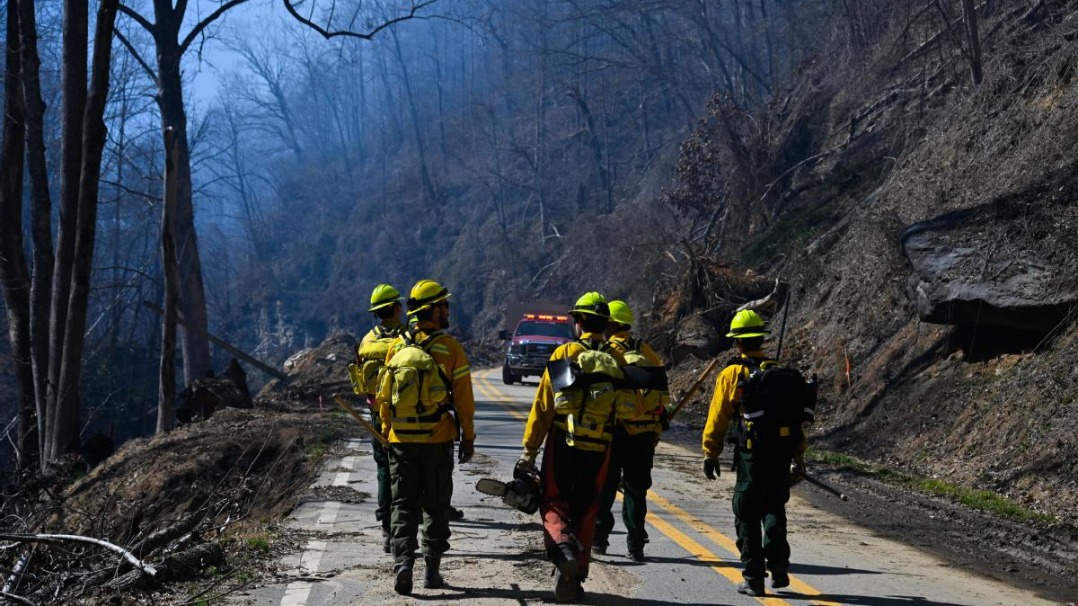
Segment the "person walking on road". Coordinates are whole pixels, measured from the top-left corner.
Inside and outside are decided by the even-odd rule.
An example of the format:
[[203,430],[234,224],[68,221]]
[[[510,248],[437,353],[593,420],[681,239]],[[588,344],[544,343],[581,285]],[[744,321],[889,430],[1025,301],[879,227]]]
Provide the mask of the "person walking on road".
[[[378,388],[377,380],[391,345],[404,329],[401,318],[400,292],[389,284],[380,284],[372,291],[369,310],[378,320],[378,324],[367,333],[356,347],[356,372],[352,383],[366,396],[373,427],[381,427],[381,419],[376,394]],[[390,554],[391,491],[388,450],[377,440],[373,440],[372,447],[376,465],[377,497],[376,519],[381,522],[383,537],[383,550]]]
[[733,338],[740,355],[721,371],[717,378],[702,438],[705,477],[714,481],[721,473],[718,457],[722,451],[729,422],[737,419],[737,446],[735,450],[736,479],[733,501],[738,548],[743,566],[743,582],[738,585],[737,592],[752,596],[765,595],[764,581],[770,569],[773,589],[789,586],[790,547],[787,538],[787,523],[785,504],[789,498],[792,475],[799,478],[804,468],[804,457],[807,441],[801,422],[765,423],[765,419],[777,416],[769,410],[773,406],[786,405],[782,402],[767,402],[761,407],[748,405],[751,375],[779,364],[762,352],[763,340],[770,333],[764,321],[754,310],[741,310],[733,317],[727,337]]
[[[609,466],[600,502],[593,549],[598,553],[605,554],[614,525],[612,509],[620,482],[623,488],[622,518],[627,532],[627,547],[630,558],[638,562],[644,561],[644,545],[649,541],[644,521],[647,513],[646,495],[652,484],[652,470],[656,446],[662,431],[669,397],[666,390],[654,389],[630,390],[635,401],[628,403],[634,410],[622,418],[614,427]],[[663,361],[646,342],[630,333],[634,318],[631,308],[622,300],[609,301],[611,320],[606,330],[607,342],[611,348],[620,353],[629,365],[653,367],[663,367]]]
[[515,472],[534,472],[540,448],[544,444],[541,468],[542,494],[540,505],[547,556],[555,565],[555,599],[560,602],[571,601],[583,595],[582,582],[587,577],[600,495],[607,470],[614,417],[614,378],[620,378],[624,359],[606,345],[603,332],[609,320],[610,311],[607,301],[599,293],[589,292],[579,298],[569,313],[574,319],[577,339],[559,346],[551,355],[536,392],[523,437],[524,450]]
[[473,457],[475,436],[474,421],[475,405],[467,356],[457,340],[442,331],[449,327],[449,291],[434,280],[420,280],[412,289],[407,301],[408,315],[416,318],[416,324],[402,333],[390,348],[378,395],[384,434],[390,442],[390,469],[392,486],[391,545],[394,561],[394,590],[401,595],[411,594],[418,529],[422,519],[422,551],[425,563],[424,588],[439,588],[445,584],[440,572],[441,558],[450,546],[449,520],[453,488],[454,440],[461,438],[456,462],[465,464]]

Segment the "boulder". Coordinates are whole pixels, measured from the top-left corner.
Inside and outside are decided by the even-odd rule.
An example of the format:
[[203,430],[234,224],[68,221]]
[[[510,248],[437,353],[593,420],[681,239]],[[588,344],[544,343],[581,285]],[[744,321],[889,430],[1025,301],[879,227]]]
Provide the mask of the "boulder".
[[906,292],[920,318],[927,322],[967,327],[994,327],[1042,334],[1048,334],[1061,324],[1078,302],[1078,247],[1068,226],[1076,225],[1074,205],[1055,205],[1026,200],[1007,200],[942,215],[931,220],[912,225],[901,234],[901,252],[909,260],[911,271]]
[[679,322],[676,328],[675,340],[671,353],[672,362],[677,363],[689,356],[694,356],[700,359],[708,358],[721,349],[723,336],[717,330],[702,314],[697,313],[686,317]]

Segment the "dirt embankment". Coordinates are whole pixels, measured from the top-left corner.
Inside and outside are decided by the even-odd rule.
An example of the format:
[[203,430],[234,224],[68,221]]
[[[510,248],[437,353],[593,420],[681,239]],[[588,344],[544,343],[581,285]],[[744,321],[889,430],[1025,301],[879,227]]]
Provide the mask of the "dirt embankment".
[[[1029,7],[986,7],[981,24],[986,35],[983,83],[971,85],[966,55],[945,45],[930,56],[909,51],[939,31],[930,19],[902,20],[880,31],[880,43],[859,57],[837,52],[827,60],[808,65],[782,104],[752,121],[782,133],[796,126],[806,132],[797,150],[765,137],[761,153],[770,159],[786,151],[806,160],[777,168],[784,195],[726,202],[731,226],[717,238],[717,251],[762,275],[788,277],[792,286],[782,358],[819,374],[822,387],[815,441],[820,447],[966,489],[991,491],[1071,528],[1078,524],[1078,263],[1078,127],[1078,45],[1078,1],[1056,0]],[[725,274],[698,261],[678,288],[703,294],[695,303],[718,334],[726,327],[714,314],[761,294],[723,291]],[[706,151],[722,154],[723,129],[716,127],[693,135]],[[923,236],[916,254],[904,248],[913,232]],[[719,108],[716,115],[737,126],[739,117]]]

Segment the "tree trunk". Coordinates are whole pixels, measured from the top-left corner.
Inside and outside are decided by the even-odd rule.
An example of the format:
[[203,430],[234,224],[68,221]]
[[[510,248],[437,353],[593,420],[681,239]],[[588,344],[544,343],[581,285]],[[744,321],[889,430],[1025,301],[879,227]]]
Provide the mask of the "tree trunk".
[[22,211],[25,134],[23,95],[21,88],[22,73],[20,49],[18,2],[9,2],[6,11],[6,31],[4,92],[5,108],[3,128],[3,145],[0,149],[0,281],[2,285],[17,386],[19,419],[17,449],[17,468],[19,472],[32,468],[39,457],[38,431],[34,381],[31,360],[29,291],[30,282],[26,264],[22,231]]
[[97,14],[89,95],[83,121],[83,146],[79,188],[78,212],[70,297],[64,339],[63,355],[57,392],[56,424],[53,433],[51,459],[76,446],[80,379],[82,368],[82,356],[95,240],[101,161],[107,132],[104,119],[109,83],[112,43],[118,0],[102,0]]
[[979,85],[983,79],[983,68],[981,46],[979,38],[978,23],[975,4],[973,0],[963,0],[964,21],[967,44],[972,80],[975,85]]
[[[51,202],[44,136],[45,103],[42,98],[40,79],[40,61],[37,40],[35,4],[33,0],[18,0],[22,50],[22,81],[25,104],[26,138],[32,202],[31,225],[33,260],[29,297],[31,341],[31,362],[35,385],[34,396],[40,423],[45,406],[44,389],[46,384],[49,299],[53,268],[51,213]],[[49,411],[45,411],[46,428]]]
[[536,193],[538,205],[540,244],[545,244],[546,240],[547,221],[546,212],[545,154],[547,133],[546,108],[546,95],[548,60],[547,31],[546,27],[548,4],[544,2],[541,5],[541,19],[538,30],[539,41],[538,72],[535,84],[534,129],[532,144],[533,148],[533,183]]
[[395,53],[400,69],[413,128],[414,138],[418,155],[421,181],[426,198],[426,207],[440,213],[441,209],[430,173],[428,163],[425,140],[420,128],[418,108],[411,82],[407,65],[403,58],[397,30],[392,28],[391,33]]
[[38,398],[44,397],[44,409],[54,414],[56,403],[56,389],[59,379],[70,291],[71,271],[74,261],[75,233],[78,210],[79,183],[81,170],[83,121],[86,104],[87,86],[88,4],[85,0],[65,0],[62,77],[63,95],[61,109],[62,140],[61,147],[62,166],[61,171],[59,221],[49,317],[47,388]]
[[162,340],[159,375],[158,412],[156,430],[157,434],[168,432],[172,427],[176,385],[175,352],[177,309],[179,294],[179,276],[174,238],[175,230],[175,211],[178,182],[175,162],[177,157],[175,150],[177,134],[173,127],[165,127],[164,138],[166,147],[165,184],[162,207],[161,236],[162,262],[165,286],[163,311]]
[[580,90],[574,87],[570,92],[570,97],[575,101],[583,119],[588,131],[588,138],[596,168],[603,199],[603,211],[610,214],[613,210],[613,189],[608,169],[604,160],[603,147],[599,135],[594,117]]
[[[189,327],[181,330],[181,342],[184,370],[184,383],[187,387],[196,379],[206,377],[211,371],[211,360],[208,340],[204,336],[208,331],[208,324],[205,295],[194,220],[190,158],[180,67],[181,52],[175,35],[162,34],[157,39],[159,91],[157,99],[161,114],[163,129],[174,128],[175,143],[171,146],[166,142],[166,164],[174,167],[176,183],[175,214],[175,240],[180,282],[180,297],[178,311]],[[158,23],[162,22],[159,14]]]

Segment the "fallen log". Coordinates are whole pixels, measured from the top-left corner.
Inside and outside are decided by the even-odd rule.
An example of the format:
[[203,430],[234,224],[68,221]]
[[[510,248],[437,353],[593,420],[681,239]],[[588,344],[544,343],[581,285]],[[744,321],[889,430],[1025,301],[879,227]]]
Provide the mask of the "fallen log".
[[[246,361],[267,374],[287,383],[290,379],[288,375],[270,366],[237,348],[226,341],[212,334],[188,326],[183,318],[177,318],[177,323],[186,329],[195,330],[200,333],[212,342],[234,355]],[[163,310],[157,305],[147,301],[143,301],[143,305],[147,308],[159,314],[164,314]]]
[[157,575],[157,570],[151,565],[145,563],[129,551],[119,546],[97,538],[75,535],[53,534],[0,534],[0,540],[6,540],[20,542],[32,542],[58,544],[73,542],[93,544],[119,554],[129,563],[142,573],[152,577]]

